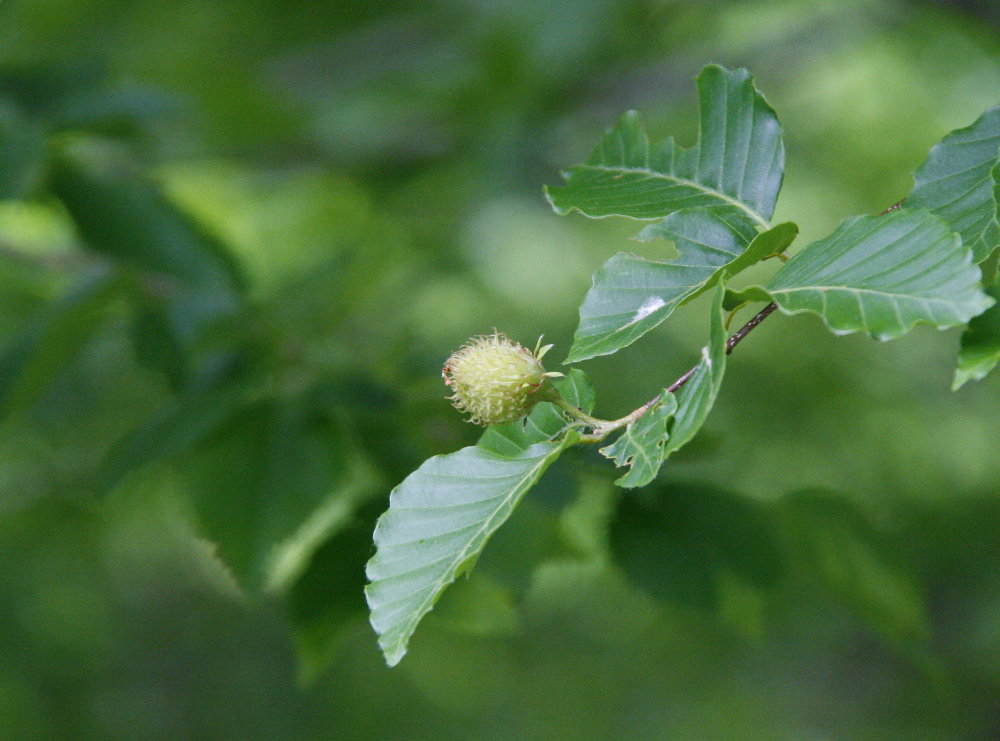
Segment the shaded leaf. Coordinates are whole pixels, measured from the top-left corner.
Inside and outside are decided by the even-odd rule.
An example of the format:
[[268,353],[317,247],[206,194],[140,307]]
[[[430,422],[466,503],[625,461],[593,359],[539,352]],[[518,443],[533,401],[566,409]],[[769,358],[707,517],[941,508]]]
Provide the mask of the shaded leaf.
[[[528,443],[529,437],[492,435],[482,444],[428,459],[391,492],[389,510],[380,518],[373,535],[378,553],[368,562],[367,573],[370,582],[366,591],[372,621],[388,665],[395,665],[405,655],[407,644],[421,618],[430,611],[443,590],[474,562],[493,533],[504,523],[523,496],[561,452],[578,439],[572,431],[560,440]],[[546,413],[539,404],[530,417]]]
[[94,487],[99,496],[108,493],[128,474],[158,460],[168,460],[189,454],[207,438],[215,434],[241,410],[247,406],[248,393],[245,383],[220,381],[205,388],[187,390],[163,407],[150,419],[134,429],[114,446],[100,466]]
[[676,399],[672,393],[664,391],[659,398],[642,417],[630,424],[614,443],[599,450],[603,455],[614,460],[617,467],[628,466],[629,470],[615,481],[619,487],[633,488],[644,486],[655,478],[663,461],[663,449],[668,438],[667,426],[677,407]]
[[999,302],[983,313],[972,319],[961,338],[961,346],[958,363],[952,388],[957,389],[970,380],[980,380],[993,370],[1000,359],[1000,287],[992,286],[985,292]]
[[699,141],[689,150],[675,145],[672,138],[651,146],[639,113],[628,111],[616,127],[607,132],[586,163],[565,172],[566,184],[545,189],[554,210],[563,214],[575,210],[592,217],[619,215],[640,219],[658,219],[680,209],[720,205],[737,206],[755,223],[766,228],[772,214],[783,176],[784,152],[780,127],[774,112],[754,86],[752,77],[743,69],[729,71],[713,64],[704,68],[697,79],[700,102]]
[[333,533],[350,523],[358,507],[375,491],[377,476],[347,435],[343,420],[330,415],[306,395],[292,400],[261,401],[240,410],[176,464],[182,472],[182,482],[195,507],[201,529],[216,544],[219,555],[243,586],[251,590],[284,591],[302,574],[316,549]]
[[17,109],[0,101],[0,200],[21,198],[29,194],[40,179],[45,157],[45,139],[42,127],[21,114]]
[[83,130],[117,136],[128,135],[151,127],[153,123],[180,109],[180,98],[165,91],[148,85],[142,86],[132,84],[112,89],[104,85],[79,89],[62,98],[49,114],[54,129],[62,131],[71,130]]
[[885,636],[902,643],[921,640],[927,637],[929,628],[923,599],[915,579],[893,555],[893,550],[864,514],[841,497],[822,491],[802,491],[782,498],[777,504],[777,522],[784,536],[788,557],[808,579],[822,586]]
[[97,275],[87,276],[62,299],[42,312],[0,352],[0,414],[28,408],[45,391],[92,337],[97,330],[110,315],[113,304],[123,296],[126,283],[119,275],[102,271]]
[[903,207],[925,208],[944,218],[953,230],[961,234],[963,242],[972,249],[977,262],[985,259],[1000,243],[1000,227],[997,216],[996,184],[993,172],[1000,161],[1000,105],[987,110],[970,126],[950,133],[931,149],[927,158],[914,173],[915,184]]
[[969,249],[941,218],[924,210],[907,209],[880,216],[855,217],[842,222],[831,236],[809,245],[785,264],[766,287],[766,291],[786,314],[812,312],[820,315],[835,334],[862,330],[881,341],[900,336],[922,322],[942,328],[962,324],[987,309],[993,302],[979,287],[980,274]]
[[355,625],[363,625],[367,609],[363,595],[365,563],[370,549],[371,531],[378,513],[375,502],[368,502],[317,550],[304,573],[288,593],[287,602],[298,662],[299,676],[302,683],[310,683],[329,667],[339,646]]
[[610,528],[610,543],[615,560],[633,583],[658,598],[709,610],[719,609],[733,575],[742,583],[763,589],[773,587],[783,571],[783,557],[779,535],[769,512],[753,499],[702,483],[685,483],[646,489],[638,496],[621,498]]
[[116,152],[107,150],[107,146],[87,140],[62,149],[54,159],[52,171],[52,187],[67,208],[88,246],[131,265],[190,285],[210,287],[219,291],[216,301],[225,301],[240,283],[235,264],[222,245],[169,203],[156,186],[130,169]]

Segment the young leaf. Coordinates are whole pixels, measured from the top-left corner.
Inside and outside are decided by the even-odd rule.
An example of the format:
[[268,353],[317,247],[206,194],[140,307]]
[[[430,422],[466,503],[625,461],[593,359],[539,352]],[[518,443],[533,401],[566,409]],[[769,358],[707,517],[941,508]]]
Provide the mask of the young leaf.
[[939,143],[932,148],[927,158],[914,173],[915,185],[905,203],[906,207],[926,208],[944,218],[953,230],[960,233],[964,243],[972,249],[977,262],[984,260],[1000,243],[1000,225],[998,221],[993,171],[1000,160],[1000,106],[995,106],[984,113],[971,126],[951,132]]
[[614,352],[627,346],[664,321],[679,306],[691,300],[712,285],[724,271],[732,275],[787,247],[797,235],[797,226],[786,222],[759,235],[745,214],[731,206],[681,210],[671,214],[662,221],[643,230],[637,238],[645,240],[663,238],[673,241],[679,253],[673,261],[653,260],[628,253],[617,253],[594,275],[593,284],[580,308],[580,321],[567,362],[574,362]]
[[675,395],[665,390],[658,401],[637,421],[629,425],[615,443],[604,448],[600,452],[615,461],[618,466],[629,465],[631,469],[614,483],[628,489],[643,486],[653,480],[667,457],[692,439],[705,420],[714,403],[725,371],[726,341],[722,303],[725,293],[725,286],[720,280],[713,298],[709,344],[703,350],[702,359],[687,382]]
[[551,379],[562,398],[586,413],[592,412],[596,402],[595,393],[593,386],[589,378],[582,370],[574,368],[568,371],[565,377]]
[[655,478],[663,461],[663,449],[668,437],[667,426],[677,407],[676,399],[672,393],[664,391],[659,398],[642,417],[628,425],[624,433],[612,444],[599,450],[604,456],[613,459],[617,467],[628,466],[629,470],[615,481],[616,485],[626,488],[636,488],[644,486]]
[[699,140],[690,150],[676,146],[671,138],[651,146],[639,112],[626,112],[616,127],[608,131],[587,162],[564,173],[566,184],[545,189],[551,205],[560,215],[575,210],[593,218],[618,215],[641,219],[657,219],[681,209],[703,206],[731,205],[743,210],[752,221],[765,228],[772,213],[783,176],[784,154],[781,132],[775,113],[754,86],[752,77],[743,69],[729,71],[713,64],[704,68],[697,79],[700,102]]
[[726,333],[724,323],[725,312],[722,307],[725,291],[724,283],[720,281],[713,297],[709,338],[709,344],[703,348],[701,361],[688,381],[677,393],[677,409],[670,430],[670,436],[663,449],[664,460],[692,439],[706,419],[717,397],[725,371],[726,363]]
[[368,562],[366,595],[371,612],[370,618],[389,666],[396,665],[405,654],[408,642],[421,618],[430,611],[443,590],[474,562],[494,532],[505,522],[522,497],[565,448],[577,442],[577,434],[571,431],[559,440],[530,441],[543,434],[554,421],[552,404],[538,404],[519,436],[519,422],[488,430],[478,445],[429,459],[390,493],[390,507],[379,519],[374,536],[377,554]]
[[979,287],[980,271],[973,263],[971,251],[941,218],[925,210],[907,209],[880,216],[855,217],[842,222],[831,236],[809,245],[784,265],[766,287],[766,291],[787,315],[808,311],[819,314],[834,333],[849,333],[861,330],[882,341],[903,335],[918,323],[927,323],[940,328],[963,324],[995,303]]
[[972,319],[961,338],[961,349],[952,389],[956,390],[970,380],[980,380],[993,370],[1000,359],[1000,286],[991,286],[986,292],[999,302],[982,314]]

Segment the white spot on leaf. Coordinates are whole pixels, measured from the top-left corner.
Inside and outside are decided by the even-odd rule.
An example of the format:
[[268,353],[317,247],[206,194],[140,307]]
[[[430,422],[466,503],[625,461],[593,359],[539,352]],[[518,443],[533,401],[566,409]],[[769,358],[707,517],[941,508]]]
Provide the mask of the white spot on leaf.
[[640,321],[667,304],[660,296],[650,296],[642,303],[633,318],[624,326],[630,326]]

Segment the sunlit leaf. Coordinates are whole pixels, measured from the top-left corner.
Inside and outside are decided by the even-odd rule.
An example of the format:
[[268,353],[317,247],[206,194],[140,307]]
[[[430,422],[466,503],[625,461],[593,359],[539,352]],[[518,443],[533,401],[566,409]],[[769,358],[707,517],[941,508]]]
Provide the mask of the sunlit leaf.
[[794,224],[783,224],[761,234],[757,233],[752,222],[739,210],[728,206],[690,209],[672,213],[661,222],[647,227],[637,236],[641,240],[665,239],[674,242],[678,256],[668,260],[651,259],[624,252],[614,256],[594,275],[593,284],[580,308],[580,321],[567,362],[576,362],[599,355],[612,353],[630,344],[661,323],[679,306],[691,300],[712,285],[725,270],[734,274],[787,247],[798,233]]
[[970,380],[980,380],[993,370],[1000,359],[1000,287],[994,285],[985,291],[999,302],[979,316],[972,319],[961,338],[961,349],[952,389],[957,389]]
[[976,261],[983,261],[1000,243],[1000,226],[998,222],[993,171],[1000,160],[1000,105],[989,109],[970,126],[953,131],[932,148],[927,158],[914,174],[915,184],[903,207],[926,208],[945,219],[953,230],[960,233],[965,244],[972,248]]
[[812,312],[820,315],[833,332],[842,334],[861,330],[882,341],[900,336],[921,322],[939,327],[959,326],[987,309],[993,302],[979,287],[980,271],[972,261],[972,252],[940,217],[923,210],[907,209],[880,216],[857,217],[846,220],[828,237],[809,245],[787,262],[765,288],[784,313]]
[[548,198],[557,212],[564,213],[575,210],[592,217],[618,215],[641,219],[658,219],[680,209],[708,206],[730,205],[741,209],[754,223],[767,228],[781,184],[785,159],[780,127],[773,111],[754,86],[752,77],[743,68],[730,71],[715,65],[704,67],[697,80],[700,99],[700,130],[698,142],[688,150],[675,145],[672,137],[651,146],[639,113],[627,112],[616,127],[608,131],[587,162],[566,172],[566,185],[547,187]]
[[[572,431],[559,440],[528,443],[529,438],[494,434],[484,438],[484,444],[468,447],[451,454],[431,457],[391,492],[389,509],[379,520],[374,536],[377,552],[368,564],[367,573],[370,583],[366,590],[372,621],[388,665],[396,665],[406,652],[407,644],[422,617],[430,611],[443,590],[474,562],[493,533],[504,523],[523,496],[561,452],[578,439]],[[546,414],[550,405],[539,405],[528,419]]]

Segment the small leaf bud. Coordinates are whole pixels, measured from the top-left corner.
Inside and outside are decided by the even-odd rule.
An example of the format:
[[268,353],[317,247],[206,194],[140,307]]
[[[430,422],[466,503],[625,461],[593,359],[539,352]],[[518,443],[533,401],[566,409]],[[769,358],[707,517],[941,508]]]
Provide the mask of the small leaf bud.
[[548,377],[561,376],[561,373],[545,371],[540,360],[552,345],[541,347],[541,339],[533,352],[513,341],[503,334],[496,331],[491,335],[474,337],[446,360],[442,373],[445,383],[454,393],[449,398],[457,410],[470,415],[470,422],[486,426],[508,423],[526,415],[536,403],[550,397],[539,392]]

